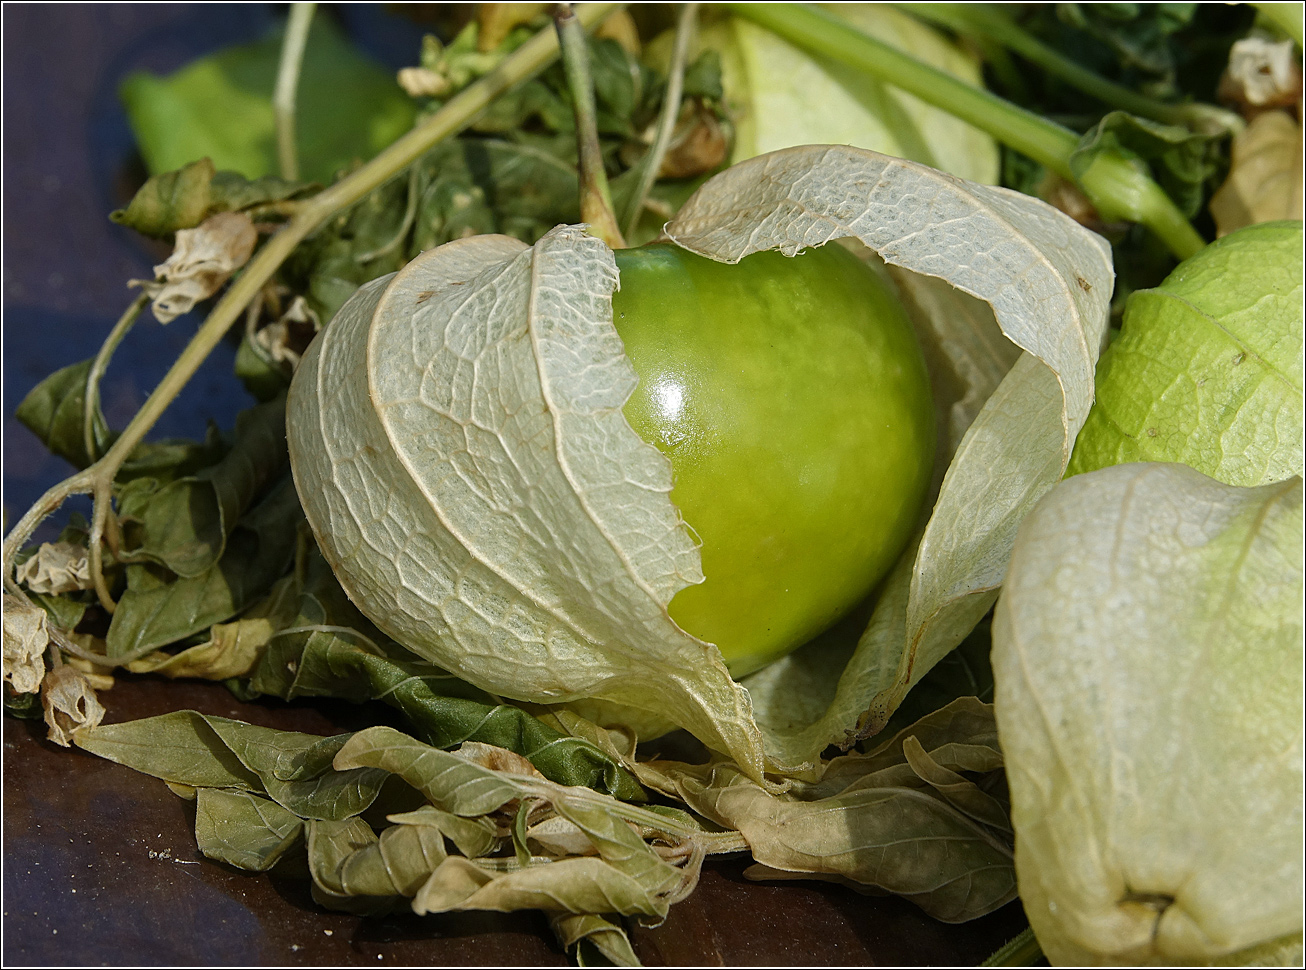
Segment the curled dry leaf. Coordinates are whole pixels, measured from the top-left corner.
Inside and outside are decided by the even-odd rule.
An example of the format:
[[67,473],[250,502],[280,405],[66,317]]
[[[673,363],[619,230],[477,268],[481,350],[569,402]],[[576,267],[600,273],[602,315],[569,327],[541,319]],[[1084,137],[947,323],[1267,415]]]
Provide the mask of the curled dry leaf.
[[1275,110],[1259,114],[1235,137],[1232,147],[1232,166],[1226,181],[1210,200],[1209,206],[1216,223],[1218,235],[1223,236],[1245,226],[1276,220],[1301,220],[1303,214],[1302,134],[1300,125],[1288,112]]
[[549,915],[550,925],[559,941],[565,949],[579,948],[575,955],[579,966],[602,965],[601,961],[585,961],[584,946],[592,946],[604,960],[615,966],[643,966],[635,955],[623,926],[603,916],[592,914],[577,914],[555,913]]
[[64,747],[69,747],[78,731],[93,731],[106,713],[87,677],[79,670],[67,664],[60,664],[47,674],[41,686],[41,697],[45,720],[49,729],[48,739]]
[[1016,881],[1012,861],[1011,830],[1004,801],[975,781],[1002,768],[991,706],[965,697],[923,719],[871,753],[846,755],[828,762],[820,780],[798,784],[782,795],[769,794],[729,762],[700,767],[668,762],[650,762],[642,780],[674,793],[706,818],[742,832],[753,858],[762,866],[752,876],[799,874],[835,879],[902,895],[942,922],[962,922],[992,911],[1016,897]]
[[46,672],[44,657],[49,640],[47,625],[47,615],[43,610],[16,596],[6,593],[3,597],[3,680],[17,693],[37,693]]
[[278,319],[255,332],[254,340],[266,358],[276,364],[286,364],[292,369],[298,365],[304,350],[313,337],[321,328],[321,322],[302,295],[296,295],[287,309]]
[[[695,884],[707,847],[682,822],[637,809],[587,789],[561,786],[542,778],[498,771],[421,743],[388,728],[372,728],[355,735],[335,756],[335,769],[380,768],[394,773],[426,796],[436,811],[464,817],[493,816],[508,822],[524,804],[564,820],[569,838],[561,848],[568,851],[578,833],[589,843],[583,854],[535,857],[520,844],[518,857],[472,858],[451,855],[438,862],[413,898],[412,909],[419,914],[472,909],[506,910],[533,909],[580,914],[617,913],[664,916],[671,905],[688,895]],[[669,862],[626,821],[631,812],[642,817],[651,829],[649,836],[684,845],[686,852]],[[409,813],[404,820],[418,822],[420,813]]]
[[60,594],[93,588],[90,572],[87,550],[83,545],[69,542],[41,543],[37,553],[16,569],[16,579],[33,593],[48,594]]
[[1300,964],[1302,932],[1303,638],[1302,481],[1298,478],[1253,488],[1226,486],[1182,465],[1142,463],[1115,466],[1066,480],[1044,499],[1022,525],[993,629],[997,716],[1009,778],[1021,898],[1039,942],[1053,964],[1254,964],[1256,946],[1286,944],[1286,965]]
[[174,252],[164,263],[154,267],[156,281],[133,280],[131,284],[140,286],[150,296],[155,317],[164,324],[189,311],[199,302],[215,294],[237,270],[248,261],[257,242],[257,232],[249,216],[243,213],[223,212],[210,217],[194,229],[177,230]]
[[1112,275],[1106,242],[1039,201],[854,148],[806,147],[755,158],[708,182],[666,229],[674,243],[726,263],[769,247],[789,253],[852,236],[876,251],[896,272],[938,279],[973,298],[956,318],[932,319],[923,338],[956,398],[944,402],[955,438],[978,403],[971,387],[995,380],[1010,357],[1005,340],[1024,350],[962,438],[920,546],[897,567],[872,625],[838,686],[839,665],[802,689],[827,698],[814,722],[780,726],[774,717],[756,721],[749,691],[731,679],[717,649],[681,631],[666,615],[671,596],[702,576],[698,550],[670,498],[671,476],[667,459],[635,435],[620,410],[637,381],[611,321],[611,293],[619,282],[611,250],[575,227],[559,227],[530,249],[506,237],[478,236],[427,252],[397,275],[365,285],[309,350],[291,388],[289,425],[292,462],[303,505],[326,557],[354,600],[390,637],[492,693],[538,703],[598,702],[618,711],[615,720],[673,722],[734,759],[747,776],[767,788],[766,769],[810,765],[830,742],[843,740],[874,697],[864,730],[878,730],[911,684],[958,642],[993,602],[1019,518],[1060,476],[1092,398],[1092,373],[1106,325]]
[[1237,41],[1232,45],[1227,70],[1221,79],[1219,93],[1222,100],[1238,104],[1248,115],[1259,109],[1293,106],[1302,98],[1302,69],[1291,39],[1277,42],[1261,37],[1249,37]]

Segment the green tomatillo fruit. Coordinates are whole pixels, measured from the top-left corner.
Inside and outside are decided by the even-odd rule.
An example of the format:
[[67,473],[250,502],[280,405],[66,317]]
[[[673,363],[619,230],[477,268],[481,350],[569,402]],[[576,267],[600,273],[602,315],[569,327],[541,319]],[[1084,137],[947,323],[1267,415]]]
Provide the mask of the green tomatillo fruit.
[[641,381],[623,410],[634,430],[671,460],[675,478],[671,498],[700,541],[705,582],[681,590],[670,603],[669,614],[682,629],[719,647],[734,677],[742,676],[776,659],[823,631],[869,594],[901,553],[922,506],[930,475],[935,432],[929,379],[911,324],[886,283],[849,251],[832,244],[790,258],[774,251],[750,255],[736,265],[721,264],[665,243],[615,252],[621,287],[613,298],[613,321]]

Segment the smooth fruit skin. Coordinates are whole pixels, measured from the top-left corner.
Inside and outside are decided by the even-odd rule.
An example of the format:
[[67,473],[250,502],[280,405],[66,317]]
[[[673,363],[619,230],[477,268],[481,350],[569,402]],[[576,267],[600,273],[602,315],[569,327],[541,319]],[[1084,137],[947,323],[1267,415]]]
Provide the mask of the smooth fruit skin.
[[742,676],[771,662],[823,631],[864,598],[889,569],[908,540],[928,487],[935,436],[932,399],[925,364],[908,317],[886,284],[856,257],[835,243],[788,258],[778,252],[756,253],[733,265],[718,263],[664,243],[615,252],[621,287],[613,297],[614,322],[641,381],[623,411],[636,432],[670,459],[675,474],[671,498],[700,540],[705,582],[676,594],[668,611],[682,629],[719,646],[733,675]]

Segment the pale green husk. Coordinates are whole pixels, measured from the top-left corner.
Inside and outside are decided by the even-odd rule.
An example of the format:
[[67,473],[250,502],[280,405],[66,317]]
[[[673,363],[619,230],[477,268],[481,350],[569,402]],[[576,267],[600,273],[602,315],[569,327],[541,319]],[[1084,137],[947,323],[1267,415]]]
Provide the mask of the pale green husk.
[[1071,478],[1051,492],[1022,524],[994,624],[995,705],[1011,791],[1019,891],[1039,942],[1053,964],[1300,964],[1302,956],[1303,812],[1303,492],[1300,478],[1254,488],[1228,487],[1182,465],[1145,463],[1116,466]]

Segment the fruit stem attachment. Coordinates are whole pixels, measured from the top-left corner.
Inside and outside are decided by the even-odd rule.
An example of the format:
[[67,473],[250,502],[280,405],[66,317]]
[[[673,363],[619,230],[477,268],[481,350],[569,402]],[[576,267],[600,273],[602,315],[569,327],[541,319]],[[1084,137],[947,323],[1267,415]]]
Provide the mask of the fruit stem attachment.
[[986,90],[972,86],[856,29],[832,14],[805,4],[781,3],[725,3],[732,13],[765,27],[806,52],[829,58],[900,88],[974,126],[1079,186],[1105,218],[1126,218],[1143,224],[1158,236],[1180,261],[1206,246],[1203,239],[1141,165],[1119,154],[1099,153],[1085,171],[1077,171],[1072,157],[1077,154],[1081,138],[1073,131],[1011,103]]
[[281,49],[277,78],[272,102],[275,124],[279,169],[282,177],[293,181],[298,179],[295,113],[297,89],[308,34],[317,3],[299,2],[292,3]]
[[612,249],[625,248],[625,242],[615,215],[597,132],[594,88],[590,69],[585,31],[569,3],[557,3],[551,9],[560,46],[567,83],[574,105],[579,160],[580,210],[581,221],[589,225],[591,234],[603,240]]
[[686,3],[682,7],[676,31],[672,56],[668,72],[667,85],[655,139],[644,161],[644,166],[637,189],[631,200],[626,213],[626,236],[633,236],[650,191],[659,174],[673,135],[680,111],[684,77],[690,44],[696,22],[699,3]]
[[[14,576],[13,565],[18,552],[45,518],[54,513],[69,496],[91,493],[94,503],[90,544],[92,551],[100,540],[110,512],[113,480],[118,470],[229,329],[299,243],[344,208],[356,202],[405,169],[436,144],[464,129],[501,94],[547,67],[559,53],[555,32],[545,29],[530,39],[490,72],[459,93],[434,114],[353,173],[302,203],[291,218],[251,259],[114,444],[94,464],[51,488],[16,522],[3,543],[3,584],[6,589],[26,599]],[[585,27],[593,27],[620,6],[615,3],[584,4],[576,16]],[[97,662],[112,664],[119,662],[106,658]]]

